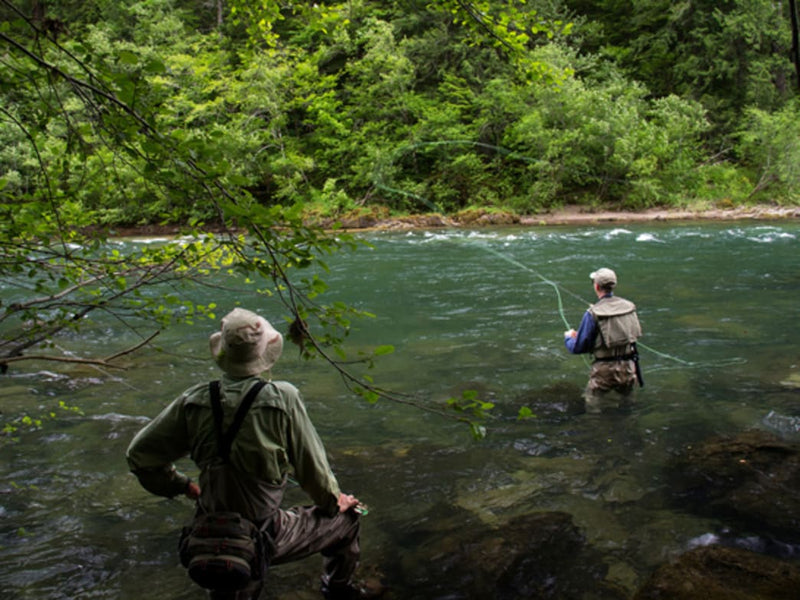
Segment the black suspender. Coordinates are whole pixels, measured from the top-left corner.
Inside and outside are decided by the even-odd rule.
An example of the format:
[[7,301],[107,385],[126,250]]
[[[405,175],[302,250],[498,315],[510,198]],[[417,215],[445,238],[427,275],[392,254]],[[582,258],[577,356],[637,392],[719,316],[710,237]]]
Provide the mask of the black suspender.
[[249,409],[261,390],[268,383],[261,379],[253,385],[239,405],[230,428],[223,433],[223,414],[221,402],[221,385],[219,380],[210,382],[209,386],[212,410],[214,418],[219,456],[227,463],[234,438],[238,432]]

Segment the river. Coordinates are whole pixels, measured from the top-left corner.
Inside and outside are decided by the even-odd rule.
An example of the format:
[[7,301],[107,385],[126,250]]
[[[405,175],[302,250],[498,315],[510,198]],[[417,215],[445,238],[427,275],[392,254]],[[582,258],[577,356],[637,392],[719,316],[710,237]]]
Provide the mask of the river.
[[[483,441],[474,439],[465,423],[386,399],[371,405],[350,393],[335,372],[320,361],[304,362],[290,343],[273,374],[299,386],[343,487],[370,505],[362,530],[362,568],[387,576],[393,598],[446,598],[447,580],[426,569],[433,544],[460,537],[463,526],[496,528],[517,516],[546,511],[566,512],[608,569],[606,577],[630,594],[663,561],[730,528],[723,522],[693,515],[657,500],[664,488],[663,468],[669,456],[710,436],[761,428],[794,440],[800,419],[797,301],[800,294],[800,223],[778,222],[678,223],[364,233],[370,247],[326,258],[331,272],[320,274],[331,287],[322,300],[347,302],[376,316],[356,321],[345,347],[354,354],[388,343],[395,353],[381,357],[371,375],[381,386],[412,396],[420,405],[436,407],[470,389],[493,404]],[[191,512],[189,500],[164,500],[148,495],[127,471],[123,452],[135,432],[186,386],[218,376],[207,355],[207,337],[218,325],[199,322],[167,330],[157,340],[160,351],[145,349],[129,359],[130,368],[118,374],[88,367],[16,366],[3,378],[2,417],[5,422],[23,413],[53,417],[0,446],[0,586],[4,598],[202,599],[178,564],[175,550],[178,531]],[[589,370],[586,359],[566,353],[562,339],[568,324],[576,328],[593,295],[588,273],[601,266],[613,267],[619,275],[618,294],[636,302],[644,332],[641,351],[645,383],[632,407],[600,415],[583,414],[579,398]],[[268,598],[316,598],[319,559],[271,568]],[[110,321],[59,340],[60,346],[102,355],[125,346],[129,333]],[[285,330],[285,311],[272,299],[244,304]],[[220,315],[234,306],[241,293],[216,291],[201,300],[218,304]],[[517,419],[521,407],[530,408],[533,418]],[[298,489],[290,491],[292,501],[305,501]]]

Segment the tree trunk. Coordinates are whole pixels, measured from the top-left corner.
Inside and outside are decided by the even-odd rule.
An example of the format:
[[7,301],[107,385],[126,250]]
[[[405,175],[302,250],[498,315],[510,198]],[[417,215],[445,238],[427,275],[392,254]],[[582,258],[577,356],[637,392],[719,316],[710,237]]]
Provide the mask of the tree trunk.
[[792,28],[792,57],[795,67],[796,82],[798,90],[800,90],[800,34],[798,22],[798,13],[796,0],[789,0],[790,15]]

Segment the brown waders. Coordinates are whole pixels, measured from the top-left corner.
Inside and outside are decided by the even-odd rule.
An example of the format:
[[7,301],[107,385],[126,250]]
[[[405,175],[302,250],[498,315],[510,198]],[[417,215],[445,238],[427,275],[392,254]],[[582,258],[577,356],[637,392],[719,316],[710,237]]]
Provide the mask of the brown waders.
[[[357,566],[360,552],[359,541],[360,524],[358,515],[351,511],[340,513],[333,517],[326,516],[318,507],[308,506],[279,511],[274,518],[270,527],[268,546],[270,550],[270,567],[302,559],[317,553],[323,555],[323,581],[327,584],[348,584]],[[210,591],[208,596],[213,600],[255,600],[260,597],[265,581],[254,581],[250,586],[237,592]]]
[[630,400],[637,378],[635,361],[631,360],[597,360],[592,365],[588,382],[584,394],[586,405],[586,411],[590,413],[602,412],[605,408],[619,407],[620,397],[608,397],[609,392],[615,392],[621,396],[623,402]]

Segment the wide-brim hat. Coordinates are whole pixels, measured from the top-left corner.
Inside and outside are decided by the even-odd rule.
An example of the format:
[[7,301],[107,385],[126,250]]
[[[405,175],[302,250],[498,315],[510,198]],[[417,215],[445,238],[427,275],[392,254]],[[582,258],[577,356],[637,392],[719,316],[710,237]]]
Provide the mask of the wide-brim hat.
[[601,268],[590,274],[590,277],[593,282],[600,287],[604,287],[610,285],[614,286],[617,282],[617,277],[615,272],[608,268]]
[[229,375],[235,377],[246,377],[256,375],[268,370],[276,363],[282,353],[283,343],[283,336],[272,327],[268,321],[255,313],[245,309],[236,308],[221,319],[221,329],[210,336],[209,340],[211,353],[218,366]]

